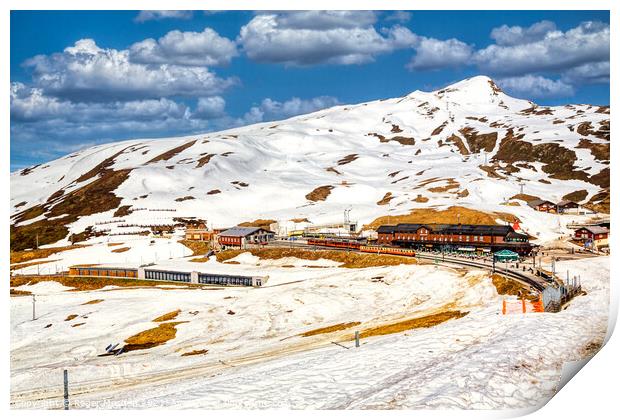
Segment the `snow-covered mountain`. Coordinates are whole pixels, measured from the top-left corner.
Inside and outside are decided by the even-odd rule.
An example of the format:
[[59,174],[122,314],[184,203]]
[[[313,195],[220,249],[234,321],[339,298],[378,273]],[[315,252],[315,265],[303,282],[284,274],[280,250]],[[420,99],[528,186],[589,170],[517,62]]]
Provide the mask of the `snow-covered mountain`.
[[11,174],[11,238],[13,250],[34,246],[36,234],[41,244],[66,240],[73,233],[78,239],[105,222],[123,219],[125,224],[151,223],[175,217],[198,216],[219,227],[257,219],[288,220],[305,218],[316,223],[341,221],[344,208],[352,206],[351,217],[365,224],[380,216],[406,214],[413,208],[456,205],[488,211],[513,213],[534,233],[542,234],[558,224],[552,216],[537,214],[525,204],[526,195],[510,199],[520,193],[551,200],[567,197],[608,213],[609,209],[609,108],[589,105],[544,107],[506,95],[488,77],[478,76],[433,92],[416,91],[404,97],[335,107],[281,121],[258,124],[214,133],[175,138],[131,140],[96,146],[35,167],[27,168]]

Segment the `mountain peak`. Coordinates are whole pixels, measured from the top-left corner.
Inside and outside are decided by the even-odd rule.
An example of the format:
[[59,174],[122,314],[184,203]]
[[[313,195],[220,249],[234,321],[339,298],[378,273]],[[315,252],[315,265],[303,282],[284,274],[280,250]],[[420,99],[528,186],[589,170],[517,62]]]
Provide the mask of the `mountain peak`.
[[437,91],[434,93],[442,93],[456,91],[477,93],[478,94],[486,93],[496,95],[503,92],[490,77],[483,75],[478,75],[455,83]]

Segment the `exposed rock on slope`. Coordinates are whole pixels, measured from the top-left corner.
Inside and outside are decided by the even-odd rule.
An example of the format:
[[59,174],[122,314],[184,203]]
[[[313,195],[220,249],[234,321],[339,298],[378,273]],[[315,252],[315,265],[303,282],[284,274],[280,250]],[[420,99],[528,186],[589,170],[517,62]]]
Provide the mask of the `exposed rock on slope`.
[[[11,248],[22,249],[34,246],[38,233],[40,245],[104,232],[115,220],[137,225],[174,217],[199,217],[216,226],[231,226],[245,220],[287,220],[304,217],[318,224],[339,221],[345,208],[353,207],[352,217],[366,224],[390,210],[394,215],[408,214],[412,209],[433,207],[439,210],[450,207],[456,199],[463,207],[480,209],[491,215],[507,208],[500,204],[520,192],[519,184],[524,184],[526,194],[554,201],[576,191],[586,191],[576,197],[600,211],[609,210],[609,108],[586,105],[544,107],[505,95],[489,78],[478,76],[433,92],[417,91],[403,97],[332,108],[274,123],[258,124],[205,135],[155,140],[134,140],[96,146],[41,165],[11,173]],[[550,229],[525,205],[509,209],[536,230]],[[447,183],[425,183],[430,179],[451,181]]]

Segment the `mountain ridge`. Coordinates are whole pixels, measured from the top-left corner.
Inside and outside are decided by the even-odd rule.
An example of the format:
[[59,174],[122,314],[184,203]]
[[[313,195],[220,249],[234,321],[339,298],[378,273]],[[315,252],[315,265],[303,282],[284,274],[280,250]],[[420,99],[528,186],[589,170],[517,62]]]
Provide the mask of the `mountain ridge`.
[[[531,195],[557,200],[566,195],[585,190],[584,202],[604,212],[609,212],[609,107],[587,105],[539,106],[530,101],[509,97],[487,76],[476,76],[432,92],[416,91],[402,97],[334,107],[280,121],[261,123],[212,133],[164,139],[137,139],[95,146],[43,164],[11,173],[11,249],[31,246],[37,231],[47,232],[45,243],[69,240],[69,235],[85,237],[98,229],[97,224],[112,219],[122,206],[127,219],[139,218],[134,209],[173,209],[176,216],[200,216],[219,226],[232,225],[246,220],[306,218],[318,222],[338,219],[345,207],[352,206],[361,223],[385,215],[387,211],[402,212],[421,207],[443,208],[453,204],[494,212],[509,209],[520,219],[529,219],[525,203],[510,207],[501,205],[520,192],[522,183]],[[319,200],[312,200],[315,189],[322,188]]]

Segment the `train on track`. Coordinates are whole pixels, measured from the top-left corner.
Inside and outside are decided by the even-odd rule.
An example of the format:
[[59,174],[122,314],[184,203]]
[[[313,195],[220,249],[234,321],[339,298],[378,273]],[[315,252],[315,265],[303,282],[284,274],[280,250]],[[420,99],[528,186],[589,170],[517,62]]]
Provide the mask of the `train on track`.
[[332,238],[322,239],[309,238],[306,243],[311,246],[316,246],[352,250],[369,253],[408,256],[412,257],[416,255],[414,249],[401,248],[385,246],[367,245],[361,242],[353,240],[337,239]]

